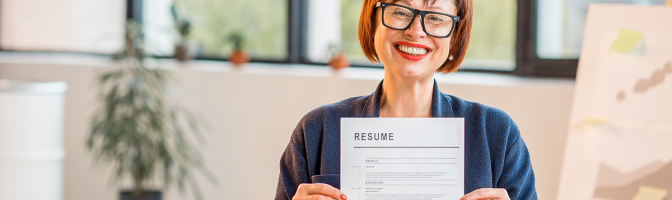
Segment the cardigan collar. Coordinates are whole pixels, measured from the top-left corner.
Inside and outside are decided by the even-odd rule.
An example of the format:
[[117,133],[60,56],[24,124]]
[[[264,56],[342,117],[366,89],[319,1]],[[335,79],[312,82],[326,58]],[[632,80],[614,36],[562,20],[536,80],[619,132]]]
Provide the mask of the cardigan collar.
[[[433,88],[431,108],[432,117],[454,117],[454,113],[452,111],[452,107],[448,98],[448,97],[439,91],[438,86],[435,79]],[[368,97],[360,115],[360,117],[380,117],[380,101],[383,91],[383,80],[382,80],[373,94]]]

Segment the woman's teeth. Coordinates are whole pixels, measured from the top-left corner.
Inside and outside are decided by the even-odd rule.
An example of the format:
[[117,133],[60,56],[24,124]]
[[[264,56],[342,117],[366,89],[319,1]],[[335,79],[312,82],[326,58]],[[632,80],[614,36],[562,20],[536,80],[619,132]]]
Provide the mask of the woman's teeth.
[[423,48],[410,47],[408,46],[397,45],[396,48],[401,51],[407,54],[412,55],[422,55],[427,53],[428,51],[427,49]]

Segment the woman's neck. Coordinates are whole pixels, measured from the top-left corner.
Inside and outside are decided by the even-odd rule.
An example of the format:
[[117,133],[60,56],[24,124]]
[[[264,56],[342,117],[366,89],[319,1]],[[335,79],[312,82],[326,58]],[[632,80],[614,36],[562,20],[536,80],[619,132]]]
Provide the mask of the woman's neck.
[[433,90],[433,78],[428,78],[424,80],[403,82],[399,81],[385,79],[383,82],[383,92],[380,101],[380,117],[402,117],[406,118],[423,117],[431,117],[431,106]]

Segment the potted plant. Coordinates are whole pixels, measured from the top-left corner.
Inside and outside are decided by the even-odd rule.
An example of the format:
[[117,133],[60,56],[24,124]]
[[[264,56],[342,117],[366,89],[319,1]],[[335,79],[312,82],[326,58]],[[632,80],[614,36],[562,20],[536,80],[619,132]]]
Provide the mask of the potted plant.
[[181,15],[180,14],[174,4],[171,7],[171,12],[175,27],[179,36],[179,40],[175,46],[174,53],[174,58],[183,62],[195,58],[197,52],[198,44],[197,42],[189,40],[189,35],[191,31],[192,27],[192,23],[186,18]]
[[330,44],[328,48],[328,51],[330,56],[330,60],[327,64],[333,68],[333,69],[337,70],[349,67],[350,65],[346,55],[343,52],[339,46],[334,44]]
[[232,32],[228,37],[229,41],[234,44],[234,50],[230,57],[230,61],[234,64],[234,66],[238,67],[245,63],[249,62],[249,56],[243,51],[242,46],[244,40],[244,36],[239,32]]
[[194,169],[206,173],[206,177],[210,178],[207,171],[203,166],[200,154],[187,138],[187,130],[200,137],[199,123],[187,112],[170,103],[166,96],[166,85],[170,77],[169,72],[161,69],[148,67],[146,62],[149,57],[144,53],[140,25],[129,21],[126,32],[126,45],[124,50],[114,56],[116,65],[98,76],[99,88],[99,96],[102,104],[92,117],[90,133],[86,145],[93,153],[97,162],[114,167],[112,176],[117,183],[127,178],[132,179],[133,189],[121,192],[120,200],[159,200],[161,196],[161,191],[149,189],[155,187],[154,182],[162,182],[164,190],[175,185],[183,192],[187,184],[197,198],[201,199],[200,193],[192,175]]

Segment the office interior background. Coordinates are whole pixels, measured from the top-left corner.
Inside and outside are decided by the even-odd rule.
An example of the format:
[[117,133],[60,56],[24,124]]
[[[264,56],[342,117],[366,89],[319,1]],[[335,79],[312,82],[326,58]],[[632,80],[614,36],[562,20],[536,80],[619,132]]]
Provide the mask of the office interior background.
[[[269,199],[274,197],[278,182],[279,160],[297,123],[305,113],[319,106],[355,96],[367,95],[373,92],[383,76],[383,65],[369,62],[364,56],[357,37],[357,28],[363,0],[95,0],[1,0],[0,5],[0,85],[5,81],[63,82],[68,86],[61,93],[28,95],[47,96],[56,102],[54,121],[62,124],[49,126],[59,137],[49,138],[54,145],[33,153],[53,156],[39,156],[30,161],[13,157],[18,150],[31,153],[34,149],[0,148],[0,170],[7,172],[17,166],[33,166],[36,170],[51,175],[39,179],[56,182],[56,188],[49,186],[53,199],[84,200],[92,199],[107,200],[118,199],[119,190],[132,187],[131,180],[123,180],[118,184],[111,183],[113,167],[95,162],[95,156],[86,146],[86,140],[91,131],[91,118],[101,103],[96,79],[99,74],[119,64],[110,57],[125,48],[127,23],[131,21],[141,25],[145,53],[153,56],[148,65],[169,71],[175,79],[166,88],[169,101],[190,110],[204,125],[203,141],[189,136],[201,153],[204,165],[215,179],[214,183],[201,173],[193,175],[205,199]],[[654,5],[666,4],[664,0],[569,0],[547,1],[521,0],[474,0],[474,25],[467,57],[458,72],[434,75],[442,92],[502,109],[515,120],[529,149],[535,173],[539,199],[556,199],[567,133],[587,8],[590,3],[612,3]],[[176,44],[181,40],[170,8],[179,13],[181,18],[190,20],[191,28],[187,41],[195,46],[196,58],[182,62],[173,59]],[[26,179],[0,172],[0,186],[28,193],[39,193],[48,186],[33,182],[21,183]],[[249,62],[236,67],[230,60],[235,46],[230,37],[236,33],[242,36],[242,48],[250,58]],[[334,51],[345,53],[350,63],[350,68],[335,70],[327,65]],[[175,188],[164,190],[164,199],[195,199],[189,192],[182,194]],[[0,136],[8,143],[12,132],[0,132]],[[14,107],[0,101],[0,108]],[[28,142],[42,140],[46,138],[27,138]],[[1,120],[21,113],[6,114]],[[41,126],[27,121],[26,126]],[[161,190],[161,183],[151,186]],[[20,111],[0,110],[4,113]],[[53,151],[63,152],[54,156]]]

